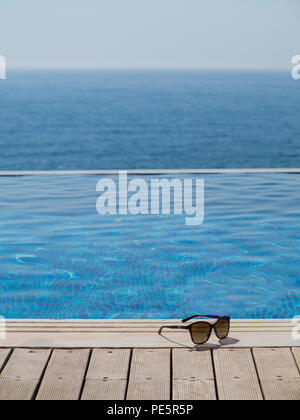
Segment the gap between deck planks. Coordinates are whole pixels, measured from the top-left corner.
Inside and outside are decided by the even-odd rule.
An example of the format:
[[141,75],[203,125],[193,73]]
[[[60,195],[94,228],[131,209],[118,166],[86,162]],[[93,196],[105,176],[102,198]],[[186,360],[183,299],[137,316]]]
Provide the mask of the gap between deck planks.
[[81,349],[77,350],[25,349],[0,349],[0,400],[116,400],[243,400],[300,400],[300,348],[293,348],[218,349],[214,350],[200,349],[196,351],[188,348],[162,349]]

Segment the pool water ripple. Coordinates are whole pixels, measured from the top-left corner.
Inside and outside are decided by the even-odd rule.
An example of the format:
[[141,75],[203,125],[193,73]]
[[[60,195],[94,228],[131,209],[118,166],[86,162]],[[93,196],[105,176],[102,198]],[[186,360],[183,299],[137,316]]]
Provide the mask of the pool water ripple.
[[63,176],[11,178],[0,178],[1,201],[0,206],[0,315],[10,318],[176,318],[198,312],[228,314],[236,318],[290,318],[300,313],[300,197],[299,193],[300,175],[274,174],[230,175],[204,175],[206,188],[205,217],[203,225],[196,227],[185,226],[185,216],[99,216],[96,210],[98,176]]

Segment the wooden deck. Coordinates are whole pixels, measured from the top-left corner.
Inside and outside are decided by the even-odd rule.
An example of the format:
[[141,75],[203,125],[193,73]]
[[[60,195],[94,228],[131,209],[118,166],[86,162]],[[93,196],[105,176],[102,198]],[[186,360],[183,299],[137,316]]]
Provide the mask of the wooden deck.
[[45,349],[30,348],[0,349],[0,400],[265,400],[300,400],[300,348],[289,348],[229,348],[207,349],[172,348],[146,348],[122,349],[118,348],[76,349]]

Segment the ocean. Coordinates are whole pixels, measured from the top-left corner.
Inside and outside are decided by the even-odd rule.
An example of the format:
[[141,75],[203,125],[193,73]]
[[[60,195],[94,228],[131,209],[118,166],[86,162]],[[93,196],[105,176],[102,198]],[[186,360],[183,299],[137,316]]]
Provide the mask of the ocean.
[[289,72],[231,71],[107,71],[8,71],[7,80],[0,80],[0,170],[36,170],[143,169],[248,168],[290,168],[300,167],[300,82],[292,79]]

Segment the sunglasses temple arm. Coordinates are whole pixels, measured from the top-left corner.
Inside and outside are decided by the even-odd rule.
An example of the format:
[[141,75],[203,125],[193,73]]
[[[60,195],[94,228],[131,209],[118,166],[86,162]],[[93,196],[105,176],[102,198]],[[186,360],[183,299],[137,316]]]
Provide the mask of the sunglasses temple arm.
[[187,322],[195,318],[200,318],[198,317],[202,318],[217,319],[221,318],[222,317],[215,315],[195,315],[193,316],[182,320],[183,323]]
[[161,334],[164,328],[165,329],[178,329],[176,330],[180,329],[185,330],[189,327],[181,326],[162,326],[159,330],[159,334]]

